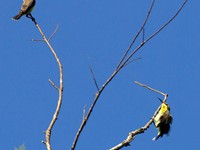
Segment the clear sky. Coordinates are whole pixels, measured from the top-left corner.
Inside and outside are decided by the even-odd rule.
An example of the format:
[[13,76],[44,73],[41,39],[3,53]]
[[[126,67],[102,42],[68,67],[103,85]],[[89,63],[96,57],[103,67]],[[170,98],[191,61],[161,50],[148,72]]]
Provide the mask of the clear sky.
[[[152,116],[154,112],[160,104],[157,97],[164,98],[160,95],[134,84],[134,81],[139,81],[169,94],[168,100],[174,120],[170,134],[155,142],[151,140],[158,132],[153,125],[143,134],[139,135],[126,150],[147,149],[161,150],[177,149],[186,150],[190,149],[197,150],[200,146],[200,130],[198,126],[200,122],[198,118],[200,101],[199,96],[200,90],[199,86],[200,82],[200,52],[199,35],[200,20],[199,9],[200,1],[189,1],[177,18],[158,35],[149,42],[136,54],[135,58],[141,57],[142,59],[134,62],[121,71],[108,86],[102,94],[78,142],[77,150],[106,150],[117,144],[126,138],[129,132],[143,126]],[[58,24],[59,29],[51,41],[63,65],[64,71],[64,94],[61,112],[52,132],[52,146],[53,150],[69,149],[82,120],[83,110],[85,105],[89,108],[97,91],[87,64],[92,67],[99,86],[103,84],[111,74],[145,18],[149,6],[152,1],[142,0],[128,0],[124,1],[118,0],[70,0],[42,1],[38,0],[32,13],[48,38]],[[31,21],[24,16],[17,22],[10,19],[18,12],[22,2],[21,0],[2,1],[0,17],[0,36],[1,40],[0,49],[0,102],[0,112],[1,116],[0,133],[1,139],[0,150],[12,150],[20,145],[25,144],[27,150],[41,150],[47,148],[40,142],[45,139],[44,133],[54,113],[58,95],[57,91],[48,83],[49,77],[58,85],[58,68],[53,56],[45,43],[41,42],[34,42],[30,40],[42,38],[37,29]],[[149,36],[174,14],[184,0],[169,0],[167,1],[156,1],[150,19],[145,28],[145,37]],[[140,37],[133,48],[141,41],[142,37]]]

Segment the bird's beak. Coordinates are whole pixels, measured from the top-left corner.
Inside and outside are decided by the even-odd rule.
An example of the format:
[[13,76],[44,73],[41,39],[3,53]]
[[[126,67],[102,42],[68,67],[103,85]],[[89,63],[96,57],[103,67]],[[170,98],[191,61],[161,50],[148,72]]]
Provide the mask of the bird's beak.
[[159,97],[158,99],[159,99],[161,103],[163,103],[163,99],[162,101]]

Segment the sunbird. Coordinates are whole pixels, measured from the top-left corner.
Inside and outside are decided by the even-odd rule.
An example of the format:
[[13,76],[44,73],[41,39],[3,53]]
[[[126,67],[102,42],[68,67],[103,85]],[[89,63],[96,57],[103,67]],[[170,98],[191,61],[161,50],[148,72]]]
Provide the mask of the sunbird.
[[170,113],[170,106],[167,104],[163,102],[162,101],[162,100],[161,99],[162,105],[161,103],[161,107],[158,113],[154,119],[154,124],[157,129],[158,129],[158,133],[157,136],[152,139],[153,140],[155,141],[156,140],[161,137],[165,134],[167,134],[168,135],[170,130],[170,126],[172,123],[173,119]]

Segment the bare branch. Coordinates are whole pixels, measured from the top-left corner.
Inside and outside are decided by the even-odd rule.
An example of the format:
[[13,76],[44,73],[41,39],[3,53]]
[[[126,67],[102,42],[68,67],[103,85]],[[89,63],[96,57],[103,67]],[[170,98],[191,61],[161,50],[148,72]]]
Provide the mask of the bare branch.
[[46,42],[42,39],[32,39],[32,42]]
[[[155,111],[153,116],[151,118],[146,124],[146,125],[136,130],[130,132],[125,140],[120,143],[109,150],[118,150],[124,147],[129,146],[132,141],[136,138],[136,134],[137,135],[144,133],[144,131],[145,131],[149,128],[152,123],[153,123],[154,119],[158,113],[161,107],[161,104],[156,111]],[[164,96],[164,98],[163,102],[165,102],[167,100],[168,94],[166,94],[155,89],[151,87],[136,81],[135,82],[135,83],[152,91],[160,94]]]
[[54,31],[50,37],[49,37],[48,41],[50,41],[57,31],[59,26],[60,25],[57,25]]
[[62,65],[59,58],[58,57],[55,51],[47,39],[45,35],[40,27],[33,16],[30,13],[30,19],[32,20],[39,31],[43,38],[43,39],[46,43],[50,49],[56,60],[59,68],[59,72],[60,76],[59,78],[60,82],[59,89],[58,87],[56,88],[55,84],[52,82],[49,83],[53,83],[54,87],[58,90],[59,93],[57,106],[55,112],[47,130],[45,131],[46,141],[42,143],[45,143],[47,150],[51,150],[51,133],[54,125],[57,119],[61,108],[63,93],[63,70]]
[[120,70],[115,70],[113,74],[112,74],[101,88],[96,94],[92,104],[89,109],[87,114],[83,120],[77,132],[72,145],[71,148],[71,150],[74,150],[75,148],[81,133],[82,133],[83,130],[93,110],[93,109],[95,106],[102,92],[105,88],[111,81],[119,71]]
[[139,85],[152,91],[162,95],[164,96],[164,100],[161,102],[165,102],[167,100],[168,94],[166,94],[160,91],[150,87],[147,85],[141,83],[137,81],[134,82]]
[[136,61],[141,59],[143,58],[134,58],[131,60],[127,63],[126,63],[124,67],[130,64],[134,61]]
[[119,62],[117,66],[117,70],[119,68],[126,57],[128,53],[131,49],[136,40],[140,34],[143,30],[148,20],[151,13],[152,9],[154,5],[155,0],[152,0],[152,2],[147,14],[145,19],[141,27],[138,32],[135,36],[133,40],[126,51],[125,52],[122,58]]
[[175,16],[173,16],[161,27],[153,34],[148,38],[147,37],[146,41],[143,42],[146,43],[147,42],[151,39],[161,31],[169,24],[176,18],[183,8],[187,2],[189,0],[185,0],[181,6],[178,10],[174,15]]
[[167,95],[162,92],[148,86],[137,81],[135,81],[135,83],[150,90],[160,94],[164,96]]
[[[181,7],[178,10],[174,16],[167,22],[157,31],[150,36],[147,40],[142,42],[127,58],[127,55],[135,41],[138,37],[141,32],[142,32],[151,12],[155,0],[153,0],[151,5],[144,22],[137,34],[134,38],[127,50],[125,52],[118,64],[117,67],[107,80],[102,86],[96,94],[96,96],[95,96],[92,104],[89,109],[87,114],[83,120],[77,132],[70,150],[74,150],[81,134],[89,118],[101,94],[107,86],[118,73],[123,67],[130,63],[131,62],[129,62],[134,54],[145,44],[156,35],[169,24],[172,20],[176,18],[176,17],[182,9],[185,4],[188,1],[186,0],[185,0]],[[134,139],[134,136],[140,133],[143,133],[149,126],[154,118],[152,118],[145,126],[141,128],[130,133],[129,139],[130,137],[131,141]],[[123,147],[128,145],[129,142],[126,143]],[[164,100],[166,101],[167,95]],[[157,110],[156,112],[158,112]]]
[[[59,26],[60,25],[57,25],[54,31],[50,37],[49,37],[48,41],[50,41],[53,37],[57,31]],[[45,42],[45,40],[43,39],[32,39],[33,42]],[[31,17],[31,19],[32,19],[32,18]]]
[[121,64],[120,68],[121,67],[123,68],[126,64],[138,50],[145,44],[160,32],[168,25],[174,20],[181,11],[187,2],[187,0],[185,0],[182,4],[178,10],[166,23],[155,32],[144,41],[129,55],[123,63],[121,63]]
[[93,78],[93,80],[98,91],[99,91],[99,86],[98,85],[95,77],[92,69],[90,65],[88,65]]
[[48,80],[53,87],[59,91],[59,89],[50,78],[49,80]]
[[136,130],[130,132],[125,140],[120,143],[117,145],[109,149],[112,150],[118,150],[124,147],[130,146],[130,144],[136,137],[136,135],[144,133],[144,131],[146,131],[153,122],[153,121],[155,117],[158,113],[160,109],[160,105],[157,110],[155,112],[151,119],[146,123],[146,125]]

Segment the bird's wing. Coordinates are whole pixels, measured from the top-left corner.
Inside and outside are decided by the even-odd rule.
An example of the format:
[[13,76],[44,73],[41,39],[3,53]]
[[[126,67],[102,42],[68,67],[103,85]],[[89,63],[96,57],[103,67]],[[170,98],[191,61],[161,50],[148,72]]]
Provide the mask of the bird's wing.
[[26,12],[31,5],[32,7],[32,4],[34,0],[24,0],[22,6],[21,5],[21,10],[22,12]]

